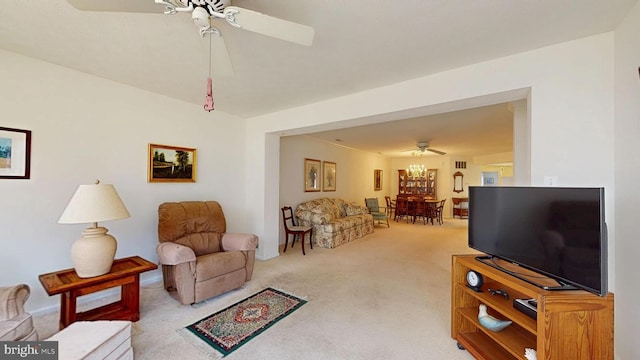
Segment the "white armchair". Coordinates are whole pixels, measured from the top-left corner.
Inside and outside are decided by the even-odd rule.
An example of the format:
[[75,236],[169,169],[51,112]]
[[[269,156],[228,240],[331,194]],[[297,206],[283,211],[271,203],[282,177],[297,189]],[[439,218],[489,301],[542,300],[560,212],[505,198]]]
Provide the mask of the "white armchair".
[[32,316],[24,310],[24,305],[30,294],[30,289],[28,285],[24,284],[14,286],[0,287],[0,341],[38,341],[38,335],[36,330],[33,325]]

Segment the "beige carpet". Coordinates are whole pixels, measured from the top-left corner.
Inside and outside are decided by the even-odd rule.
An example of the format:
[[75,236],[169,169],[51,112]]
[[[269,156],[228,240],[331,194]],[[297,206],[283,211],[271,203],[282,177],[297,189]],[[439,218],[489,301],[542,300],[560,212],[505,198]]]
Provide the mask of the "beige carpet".
[[[313,248],[303,257],[299,243],[278,258],[266,261],[256,261],[253,279],[242,288],[193,306],[182,306],[163,290],[160,283],[141,287],[141,320],[134,324],[133,345],[136,359],[198,359],[217,358],[217,353],[198,338],[180,329],[269,286],[308,300],[305,305],[225,358],[228,359],[453,359],[473,359],[467,352],[457,349],[455,341],[450,338],[450,271],[451,255],[474,252],[467,248],[467,221],[446,219],[444,225],[405,224],[392,222],[390,228],[376,226],[374,234],[334,249]],[[58,317],[57,313],[35,318],[40,337],[46,337],[56,331]]]

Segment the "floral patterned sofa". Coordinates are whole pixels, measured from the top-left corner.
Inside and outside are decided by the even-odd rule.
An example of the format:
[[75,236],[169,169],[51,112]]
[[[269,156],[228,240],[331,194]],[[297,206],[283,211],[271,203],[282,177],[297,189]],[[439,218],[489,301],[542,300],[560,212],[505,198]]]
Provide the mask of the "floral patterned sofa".
[[304,226],[313,226],[313,231],[312,240],[314,245],[326,248],[334,248],[348,242],[362,237],[373,232],[373,217],[368,211],[366,207],[347,204],[344,200],[337,198],[323,198],[305,202],[298,205],[295,212],[299,225]]

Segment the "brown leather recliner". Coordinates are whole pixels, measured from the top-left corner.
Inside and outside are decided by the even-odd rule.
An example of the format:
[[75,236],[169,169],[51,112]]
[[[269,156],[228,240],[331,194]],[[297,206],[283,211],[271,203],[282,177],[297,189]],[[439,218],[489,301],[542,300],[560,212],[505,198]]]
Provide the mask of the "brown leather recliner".
[[226,221],[220,204],[214,201],[165,202],[158,207],[158,235],[160,243],[156,249],[162,266],[164,286],[167,291],[175,291],[178,299],[183,304],[193,304],[239,287],[251,279],[255,260],[255,249],[259,240],[255,234],[234,234],[226,233]]

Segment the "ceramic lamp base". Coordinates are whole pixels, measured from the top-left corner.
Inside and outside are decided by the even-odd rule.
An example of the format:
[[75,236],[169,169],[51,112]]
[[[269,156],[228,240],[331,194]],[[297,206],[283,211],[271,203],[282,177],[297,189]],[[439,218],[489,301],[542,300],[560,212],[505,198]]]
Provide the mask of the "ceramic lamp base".
[[71,255],[75,270],[78,276],[82,278],[88,278],[103,275],[110,271],[115,255],[117,247],[117,243],[115,238],[107,233],[107,229],[103,227],[94,227],[83,230],[82,237],[74,242],[71,249]]

